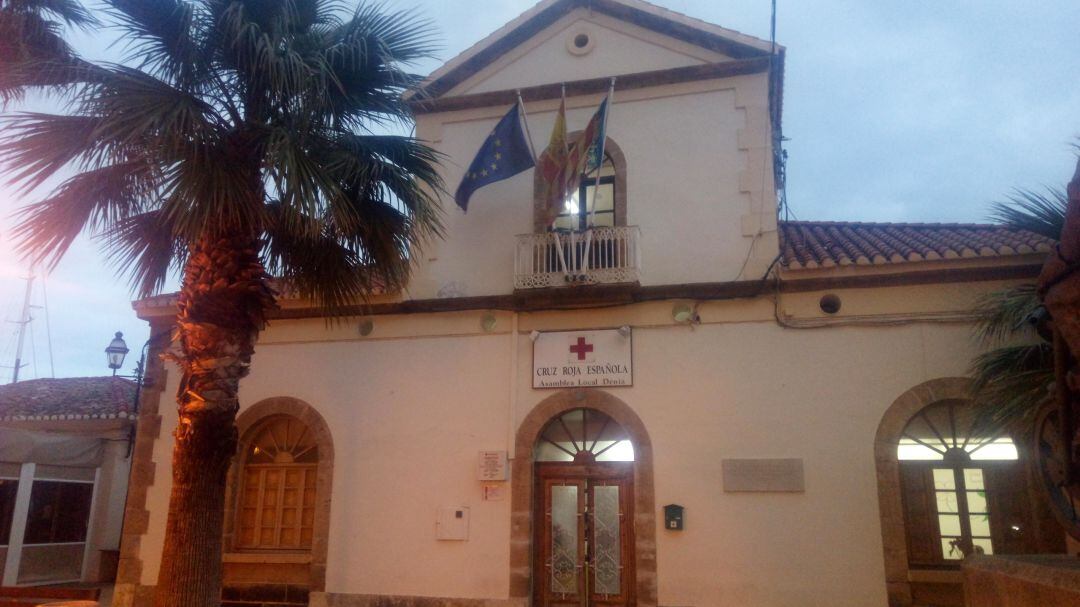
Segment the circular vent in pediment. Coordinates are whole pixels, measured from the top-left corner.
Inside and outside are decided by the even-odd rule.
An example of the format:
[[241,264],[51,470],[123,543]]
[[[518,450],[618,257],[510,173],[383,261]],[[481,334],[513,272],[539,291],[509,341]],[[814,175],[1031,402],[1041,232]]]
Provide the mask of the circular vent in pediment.
[[580,56],[588,53],[595,47],[595,37],[588,29],[582,28],[575,28],[571,30],[566,43],[567,49],[571,54]]

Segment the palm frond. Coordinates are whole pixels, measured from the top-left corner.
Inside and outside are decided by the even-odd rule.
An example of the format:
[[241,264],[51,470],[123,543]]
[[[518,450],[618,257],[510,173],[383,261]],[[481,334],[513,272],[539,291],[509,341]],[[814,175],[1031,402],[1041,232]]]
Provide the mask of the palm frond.
[[129,278],[140,296],[154,292],[192,247],[210,238],[241,244],[264,237],[266,266],[330,309],[342,311],[377,287],[398,288],[406,284],[416,253],[428,239],[441,235],[439,155],[424,143],[408,137],[370,136],[377,122],[410,122],[413,112],[400,96],[420,79],[402,66],[432,53],[431,26],[415,13],[390,11],[372,4],[350,12],[338,0],[106,0],[113,23],[128,38],[130,52],[121,65],[91,63],[75,59],[39,61],[32,70],[11,69],[13,93],[44,85],[67,101],[67,114],[18,114],[6,117],[0,141],[0,162],[25,196],[67,169],[77,174],[39,202],[24,208],[19,234],[24,252],[54,263],[80,233],[92,233],[103,243],[108,259]]
[[974,310],[978,318],[975,329],[976,334],[983,343],[998,343],[1017,338],[1033,335],[1032,315],[1041,305],[1035,285],[1030,283],[1013,286],[983,295],[977,301]]
[[169,79],[174,82],[190,82],[194,79],[196,70],[203,67],[200,52],[199,41],[194,38],[197,15],[195,5],[183,0],[106,0],[110,13],[124,31],[128,53],[126,59],[141,69],[147,69],[152,73]]
[[53,19],[58,19],[72,26],[88,27],[100,25],[99,21],[81,4],[75,0],[7,0],[5,9],[13,12],[38,14]]
[[112,225],[140,212],[155,188],[153,168],[141,161],[133,161],[81,172],[62,183],[51,196],[35,204],[23,208],[19,213],[20,221],[13,230],[18,243],[18,250],[50,268],[54,267],[77,237],[85,231],[96,233],[106,230]]
[[119,274],[126,275],[137,297],[147,297],[161,290],[172,271],[180,269],[186,260],[188,251],[173,231],[159,209],[126,217],[113,223],[108,230],[98,235],[97,240],[103,244],[108,259]]
[[74,161],[114,155],[111,142],[105,143],[96,136],[102,119],[93,116],[48,114],[26,112],[6,115],[1,123],[4,131],[0,137],[0,164],[11,172],[7,179],[7,184],[19,187],[22,192],[33,190]]
[[977,404],[976,419],[977,425],[993,432],[1017,427],[1031,422],[1037,409],[1050,398],[1050,390],[1054,384],[1053,355],[1051,344],[1037,343],[1001,347],[981,355],[974,360],[970,372],[973,379],[972,391]]
[[351,245],[324,222],[298,214],[286,205],[275,202],[268,205],[265,259],[268,272],[283,279],[297,295],[308,298],[332,314],[345,312],[357,301],[382,288],[399,286],[400,275],[396,266],[391,268],[371,263],[361,248]]
[[990,220],[1013,228],[1026,230],[1054,240],[1059,239],[1064,222],[1065,211],[1067,204],[1067,194],[1061,189],[1047,188],[1045,192],[1017,189],[1004,201],[991,204]]

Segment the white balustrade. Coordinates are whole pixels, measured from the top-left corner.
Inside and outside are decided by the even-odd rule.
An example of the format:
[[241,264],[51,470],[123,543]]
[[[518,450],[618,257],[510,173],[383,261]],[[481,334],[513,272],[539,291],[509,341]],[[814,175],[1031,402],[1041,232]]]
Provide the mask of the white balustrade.
[[581,231],[559,231],[518,235],[515,256],[515,289],[526,289],[591,284],[634,283],[640,280],[640,230],[638,226],[599,227]]

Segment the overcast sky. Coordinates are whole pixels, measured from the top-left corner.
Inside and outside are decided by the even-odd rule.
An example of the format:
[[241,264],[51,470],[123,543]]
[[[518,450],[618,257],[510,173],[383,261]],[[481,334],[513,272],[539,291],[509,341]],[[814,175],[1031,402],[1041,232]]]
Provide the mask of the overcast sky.
[[[788,49],[785,79],[784,128],[789,156],[788,200],[797,219],[929,222],[984,222],[989,202],[1003,199],[1013,189],[1063,185],[1075,165],[1074,145],[1080,132],[1080,37],[1080,3],[1075,0],[906,0],[899,2],[855,0],[779,0],[777,38]],[[132,313],[128,288],[88,242],[78,244],[48,280],[48,300],[56,377],[107,373],[103,351],[114,331],[123,330],[133,351],[147,338],[147,329]],[[390,4],[418,7],[437,23],[445,44],[440,60],[447,60],[529,8],[533,2],[514,0],[430,0]],[[12,211],[21,204],[10,191],[0,191],[0,347],[0,384],[10,380],[15,328],[27,269],[14,257],[8,238]],[[760,38],[769,38],[770,0],[659,0],[662,6]],[[22,379],[50,376],[43,309],[38,309],[23,359],[37,362],[22,371]],[[102,56],[111,33],[79,36],[77,44],[88,56]],[[432,61],[417,69],[426,74],[440,63]],[[43,305],[43,291],[35,289],[34,304]]]

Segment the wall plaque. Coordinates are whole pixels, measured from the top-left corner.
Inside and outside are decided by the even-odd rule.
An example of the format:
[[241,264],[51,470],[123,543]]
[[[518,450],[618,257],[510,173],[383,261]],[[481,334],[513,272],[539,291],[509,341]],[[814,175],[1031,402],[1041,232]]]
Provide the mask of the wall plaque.
[[723,491],[728,492],[805,492],[803,459],[723,459],[722,463],[723,479]]
[[503,481],[507,480],[507,451],[480,451],[478,463],[478,480],[483,481]]
[[628,327],[621,329],[538,333],[533,343],[533,388],[602,387],[633,385],[632,363],[632,335]]

